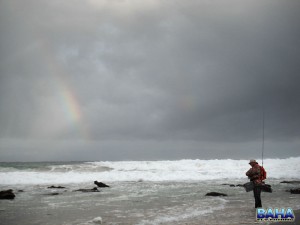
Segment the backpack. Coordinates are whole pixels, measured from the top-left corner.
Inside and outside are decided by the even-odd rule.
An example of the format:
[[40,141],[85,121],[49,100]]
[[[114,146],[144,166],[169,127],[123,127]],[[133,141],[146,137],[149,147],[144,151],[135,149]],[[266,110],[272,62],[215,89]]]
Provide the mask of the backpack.
[[260,178],[261,180],[265,180],[267,177],[267,173],[262,165],[261,167],[260,165]]

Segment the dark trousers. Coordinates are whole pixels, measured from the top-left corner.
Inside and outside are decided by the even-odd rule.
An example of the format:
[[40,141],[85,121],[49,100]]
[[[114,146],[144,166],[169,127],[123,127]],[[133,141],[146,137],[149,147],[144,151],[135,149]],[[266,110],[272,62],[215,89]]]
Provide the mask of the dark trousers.
[[253,194],[254,192],[255,204],[255,208],[260,208],[262,207],[261,198],[261,187],[257,185],[254,185]]

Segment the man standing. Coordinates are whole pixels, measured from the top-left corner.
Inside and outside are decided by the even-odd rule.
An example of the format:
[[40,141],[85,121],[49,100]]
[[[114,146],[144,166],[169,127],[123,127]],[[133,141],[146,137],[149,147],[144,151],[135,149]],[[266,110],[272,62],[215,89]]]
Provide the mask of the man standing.
[[262,183],[261,176],[261,170],[259,165],[256,161],[256,160],[251,159],[249,163],[250,164],[252,168],[251,168],[246,172],[246,176],[253,182],[254,186],[253,190],[255,201],[255,208],[260,208],[262,207],[261,198],[261,187]]

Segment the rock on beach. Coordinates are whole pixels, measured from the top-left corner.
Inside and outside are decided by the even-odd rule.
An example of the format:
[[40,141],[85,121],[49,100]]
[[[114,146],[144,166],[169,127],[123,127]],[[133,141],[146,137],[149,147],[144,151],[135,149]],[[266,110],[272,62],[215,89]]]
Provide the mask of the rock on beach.
[[8,190],[0,191],[0,199],[9,199],[11,200],[15,198],[15,194],[14,194],[12,189],[10,189]]
[[80,189],[74,191],[77,192],[75,191],[83,192],[99,192],[99,190],[95,187],[91,189]]
[[290,193],[293,194],[300,194],[300,188],[295,188],[297,189],[290,189]]
[[210,192],[205,195],[206,196],[227,196],[227,194],[216,192]]
[[107,187],[111,187],[106,184],[101,182],[95,181],[94,180],[94,184],[101,188]]

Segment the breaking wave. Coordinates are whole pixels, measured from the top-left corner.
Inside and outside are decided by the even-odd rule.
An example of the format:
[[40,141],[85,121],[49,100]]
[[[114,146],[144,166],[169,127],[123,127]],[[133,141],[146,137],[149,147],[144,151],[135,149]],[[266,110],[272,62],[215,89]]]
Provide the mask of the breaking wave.
[[[75,183],[90,182],[95,180],[99,180],[107,182],[122,181],[191,181],[233,179],[245,179],[245,172],[249,169],[248,160],[234,160],[230,159],[216,160],[204,160],[197,159],[193,160],[161,161],[122,161],[114,162],[110,161],[102,162],[87,162],[75,163],[71,162],[61,163],[22,163],[22,167],[17,163],[0,163],[0,184],[56,184]],[[283,179],[300,179],[300,157],[283,159],[268,159],[264,160],[264,166],[268,174],[268,178]]]

